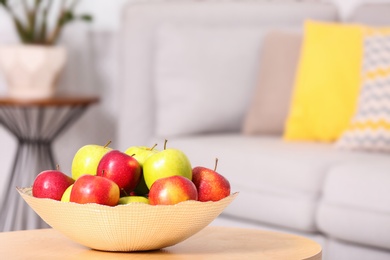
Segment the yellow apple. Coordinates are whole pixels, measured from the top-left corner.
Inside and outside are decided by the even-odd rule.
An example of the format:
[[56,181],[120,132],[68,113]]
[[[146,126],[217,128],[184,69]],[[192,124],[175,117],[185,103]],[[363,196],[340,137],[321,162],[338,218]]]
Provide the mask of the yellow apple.
[[137,203],[144,203],[149,204],[149,200],[145,197],[141,196],[125,196],[120,198],[118,204],[122,204]]
[[70,195],[73,185],[73,184],[71,185],[66,189],[61,198],[61,201],[64,202],[69,202],[70,200]]

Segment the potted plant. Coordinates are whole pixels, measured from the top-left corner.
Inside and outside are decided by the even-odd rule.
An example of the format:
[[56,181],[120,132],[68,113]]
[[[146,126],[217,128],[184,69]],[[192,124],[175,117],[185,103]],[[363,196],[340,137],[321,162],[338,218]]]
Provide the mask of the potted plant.
[[0,64],[5,76],[10,96],[18,98],[45,98],[54,94],[56,82],[63,68],[66,61],[66,48],[56,45],[63,28],[69,23],[76,20],[91,21],[93,17],[85,14],[77,16],[74,12],[79,0],[63,0],[59,1],[49,0],[35,0],[31,1],[23,0],[0,0],[0,5],[7,11],[11,18],[15,27],[17,34],[20,40],[20,44],[3,46],[0,47]]

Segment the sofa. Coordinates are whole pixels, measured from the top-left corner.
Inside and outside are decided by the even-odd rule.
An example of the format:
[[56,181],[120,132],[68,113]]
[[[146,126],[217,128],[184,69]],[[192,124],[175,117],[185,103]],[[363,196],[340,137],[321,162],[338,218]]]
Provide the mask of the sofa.
[[[333,23],[380,25],[390,24],[390,4],[370,4],[357,7],[348,18],[341,21],[338,8],[331,4],[312,1],[236,1],[230,0],[214,1],[172,0],[168,1],[140,2],[129,4],[124,8],[121,19],[120,40],[120,87],[117,141],[120,149],[125,149],[131,145],[152,145],[157,142],[162,150],[163,140],[168,139],[168,146],[184,150],[194,167],[200,165],[213,168],[215,158],[219,158],[218,171],[230,181],[233,192],[239,192],[239,197],[211,224],[275,230],[306,236],[320,243],[323,249],[323,259],[390,259],[390,161],[387,153],[356,150],[337,149],[334,142],[308,141],[286,141],[283,137],[283,126],[287,118],[302,45],[304,21],[311,20]],[[270,91],[259,96],[258,84],[271,85]],[[257,116],[260,125],[256,131],[252,131],[255,123],[249,121]],[[251,114],[255,105],[263,106],[256,115]],[[279,87],[290,84],[290,89]]]

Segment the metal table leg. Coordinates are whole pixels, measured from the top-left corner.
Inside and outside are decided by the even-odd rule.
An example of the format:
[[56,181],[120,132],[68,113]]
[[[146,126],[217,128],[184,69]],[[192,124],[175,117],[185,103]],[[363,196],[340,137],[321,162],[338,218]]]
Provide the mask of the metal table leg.
[[55,169],[56,160],[52,150],[52,142],[80,117],[86,109],[87,105],[79,105],[77,106],[27,106],[22,107],[16,106],[4,106],[0,108],[0,123],[16,137],[18,141],[17,151],[14,160],[12,170],[6,185],[5,195],[0,204],[0,231],[7,231],[43,228],[49,227],[41,219],[23,200],[15,190],[16,187],[28,187],[32,185],[37,174],[44,170]]

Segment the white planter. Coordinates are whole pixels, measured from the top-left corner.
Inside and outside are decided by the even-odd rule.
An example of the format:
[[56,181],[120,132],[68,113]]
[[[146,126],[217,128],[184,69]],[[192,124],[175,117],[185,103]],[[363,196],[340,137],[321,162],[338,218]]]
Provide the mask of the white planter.
[[66,51],[64,47],[54,46],[26,45],[12,45],[8,46],[0,46],[0,68],[3,72],[8,86],[8,93],[10,97],[27,99],[46,98],[54,95],[56,83],[59,76],[62,71],[66,61]]

